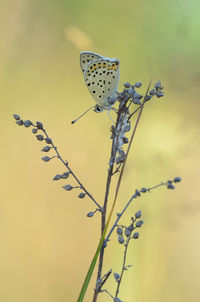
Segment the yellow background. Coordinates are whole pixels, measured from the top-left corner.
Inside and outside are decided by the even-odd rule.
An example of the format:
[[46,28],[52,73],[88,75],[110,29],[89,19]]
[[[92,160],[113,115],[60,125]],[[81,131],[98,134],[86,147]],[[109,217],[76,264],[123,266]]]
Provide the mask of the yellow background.
[[[0,259],[0,302],[58,302],[75,301],[96,248],[99,238],[99,215],[89,219],[85,215],[96,208],[88,198],[77,199],[78,191],[65,192],[61,187],[72,180],[53,182],[52,177],[66,170],[56,159],[46,164],[39,159],[46,154],[40,152],[44,144],[36,140],[30,129],[17,126],[11,115],[16,112],[24,119],[42,122],[62,154],[80,179],[100,203],[103,199],[110,147],[109,130],[111,123],[105,112],[98,114],[91,112],[78,123],[72,126],[70,122],[94,103],[84,83],[79,64],[79,54],[81,50],[88,50],[119,59],[121,73],[120,90],[125,82],[143,81],[143,87],[138,91],[144,93],[150,79],[154,82],[160,80],[165,87],[165,97],[148,103],[145,107],[135,142],[128,161],[116,211],[120,210],[136,188],[147,187],[180,175],[184,180],[174,190],[159,189],[138,199],[125,216],[123,222],[128,224],[132,215],[141,208],[145,224],[140,231],[140,240],[132,242],[128,254],[128,264],[134,265],[125,275],[119,296],[123,301],[152,302],[199,301],[200,255],[199,231],[200,225],[199,174],[200,153],[199,118],[200,111],[199,96],[200,68],[199,63],[200,42],[199,35],[199,1],[160,1],[156,0],[144,1],[89,1],[5,0],[0,3],[0,98],[1,148]],[[116,243],[116,234],[107,250],[104,272],[112,268],[114,272],[120,272],[123,248]],[[106,287],[114,294],[116,284],[112,275]],[[85,301],[91,301],[94,278],[86,295]],[[109,297],[102,293],[99,302],[112,301]]]

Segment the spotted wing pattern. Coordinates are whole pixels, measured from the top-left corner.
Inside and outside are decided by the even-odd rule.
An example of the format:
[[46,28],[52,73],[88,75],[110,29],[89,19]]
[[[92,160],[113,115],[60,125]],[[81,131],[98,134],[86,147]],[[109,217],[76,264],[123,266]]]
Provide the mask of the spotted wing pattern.
[[106,109],[110,107],[108,102],[109,98],[115,95],[118,88],[119,78],[120,74],[119,69],[119,61],[116,59],[112,59],[101,57],[94,60],[88,61],[84,71],[84,79],[89,90],[97,104]]
[[91,52],[81,52],[80,57],[80,63],[81,69],[84,75],[84,72],[88,63],[97,59],[102,59],[103,57],[95,53]]

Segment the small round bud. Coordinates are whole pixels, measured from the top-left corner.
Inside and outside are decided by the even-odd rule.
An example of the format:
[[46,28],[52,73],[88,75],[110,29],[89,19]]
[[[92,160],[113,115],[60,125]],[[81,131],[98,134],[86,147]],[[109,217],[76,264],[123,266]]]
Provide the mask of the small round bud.
[[134,228],[132,223],[128,228],[130,232],[132,232]]
[[24,125],[23,124],[23,120],[17,120],[16,123],[17,124],[20,126]]
[[148,94],[145,98],[145,102],[149,101],[151,98]]
[[20,120],[20,116],[16,114],[13,114],[14,119],[16,120]]
[[33,123],[29,120],[25,120],[27,121],[24,121],[24,126],[26,127],[30,127],[32,124]]
[[121,276],[117,273],[114,273],[114,277],[117,283],[118,281],[119,283],[120,277]]
[[139,211],[135,213],[135,218],[137,218],[137,219],[141,217],[142,214],[140,209]]
[[87,217],[93,217],[94,216],[94,212],[89,212],[87,215]]
[[139,88],[143,85],[142,84],[141,82],[137,82],[133,85],[137,88]]
[[36,134],[38,130],[37,128],[33,128],[32,131],[33,134]]
[[62,187],[63,188],[68,191],[70,191],[74,188],[70,185],[68,184]]
[[135,93],[135,89],[134,88],[130,88],[128,91],[128,95],[132,97],[133,97]]
[[44,146],[46,147],[43,147],[41,151],[46,152],[50,151],[51,148],[48,146]]
[[84,198],[86,194],[82,192],[77,196],[81,199],[83,199]]
[[39,141],[43,141],[44,137],[41,135],[36,135],[37,140]]
[[58,180],[62,178],[62,175],[58,174],[52,179],[54,180]]
[[175,186],[172,184],[168,184],[167,187],[169,189],[175,189]]
[[164,93],[162,91],[158,91],[157,93],[156,91],[156,96],[159,98],[164,96]]
[[168,180],[167,182],[168,184],[172,184],[172,180]]
[[125,243],[124,242],[124,237],[120,235],[118,237],[118,242],[121,244]]
[[47,144],[52,144],[52,142],[51,138],[47,137],[45,140]]
[[141,190],[142,193],[146,193],[147,191],[147,190],[144,186]]
[[131,231],[127,228],[125,230],[125,234],[128,238],[131,234]]
[[117,100],[116,97],[109,97],[108,102],[110,105],[113,105],[116,101]]
[[124,82],[124,87],[126,88],[130,88],[131,84],[130,86],[130,83],[126,82],[125,84]]
[[50,161],[52,159],[50,157],[46,156],[44,157],[41,158],[41,159],[46,162]]
[[156,90],[160,89],[162,86],[161,87],[161,82],[159,80],[154,86]]
[[153,89],[149,91],[149,94],[152,95],[155,93],[155,89]]
[[121,227],[118,227],[117,229],[117,233],[118,235],[122,235],[123,233],[123,231]]
[[175,177],[173,181],[176,183],[181,181],[181,177]]
[[37,128],[39,129],[43,129],[43,124],[41,122],[37,121],[36,124]]
[[141,227],[141,226],[145,223],[141,220],[137,222],[136,225],[137,228]]
[[138,239],[139,237],[139,232],[135,232],[133,235],[134,240],[135,239]]
[[64,179],[67,179],[69,176],[69,172],[64,172],[62,175],[63,180]]

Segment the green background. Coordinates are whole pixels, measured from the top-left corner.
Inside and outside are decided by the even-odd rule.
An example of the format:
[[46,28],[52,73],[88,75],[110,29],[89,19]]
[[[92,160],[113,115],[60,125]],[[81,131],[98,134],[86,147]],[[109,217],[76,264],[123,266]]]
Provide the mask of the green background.
[[[70,122],[94,103],[84,83],[79,64],[79,55],[82,50],[94,51],[104,56],[119,58],[121,77],[119,90],[123,88],[123,83],[141,81],[143,85],[139,92],[143,93],[150,80],[154,82],[160,80],[165,87],[165,97],[148,103],[144,110],[135,142],[128,161],[116,211],[120,210],[136,188],[147,187],[180,175],[184,180],[173,190],[160,189],[137,199],[124,218],[124,223],[129,223],[131,217],[137,210],[142,209],[144,223],[138,241],[133,242],[128,252],[128,264],[134,265],[125,275],[119,296],[123,301],[156,302],[199,301],[200,255],[199,233],[200,205],[199,195],[200,157],[199,118],[200,111],[199,96],[200,68],[199,60],[200,44],[199,34],[200,24],[199,12],[200,6],[199,1],[112,1],[40,1],[23,0],[13,1],[6,0],[0,2],[0,99],[1,147],[0,260],[0,300],[4,302],[54,302],[75,301],[96,248],[99,238],[99,216],[87,219],[86,214],[95,209],[89,198],[77,199],[78,191],[65,192],[61,187],[72,181],[51,182],[56,173],[64,173],[64,167],[55,160],[45,164],[40,159],[43,155],[40,151],[44,144],[36,140],[30,129],[21,128],[13,123],[12,114],[17,112],[22,118],[42,122],[62,154],[88,189],[101,204],[103,197],[111,142],[109,138],[111,122],[105,112],[98,114],[91,112],[78,123],[72,126]],[[115,273],[120,271],[124,249],[116,243],[116,234],[106,253],[105,274],[111,267]],[[112,276],[106,285],[113,294],[116,286]],[[85,301],[91,301],[94,278],[86,295]],[[112,301],[109,297],[102,293],[99,302]]]

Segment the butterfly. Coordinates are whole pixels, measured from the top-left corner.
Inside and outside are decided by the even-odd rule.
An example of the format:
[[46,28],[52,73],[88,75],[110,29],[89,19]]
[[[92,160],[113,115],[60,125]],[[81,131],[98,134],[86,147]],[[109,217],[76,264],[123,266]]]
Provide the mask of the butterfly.
[[91,52],[86,51],[80,53],[80,64],[82,72],[83,72],[84,80],[93,98],[97,104],[95,107],[95,112],[100,112],[106,109],[110,110],[111,106],[109,103],[109,100],[116,95],[118,87],[119,79],[120,75],[119,66],[119,60],[112,58],[104,57],[98,54]]
[[120,75],[119,66],[119,60],[112,58],[104,57],[98,54],[89,51],[85,51],[80,53],[80,63],[81,69],[83,73],[84,80],[93,98],[97,105],[91,107],[85,112],[77,119],[71,122],[74,123],[86,113],[93,108],[95,112],[101,112],[104,110],[108,110],[108,114],[112,108],[113,109],[112,105],[113,103],[113,99],[116,95],[118,87],[119,79]]

